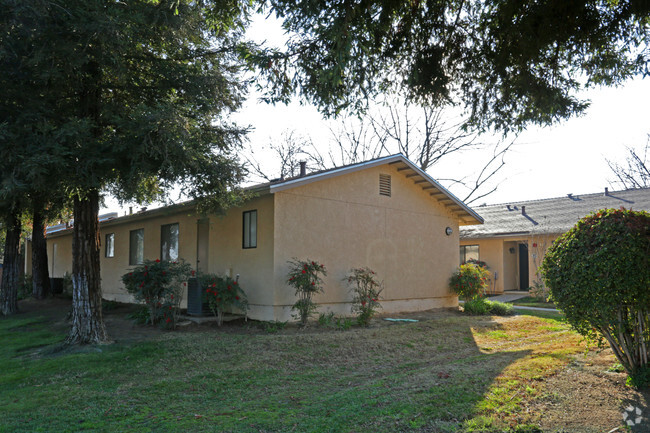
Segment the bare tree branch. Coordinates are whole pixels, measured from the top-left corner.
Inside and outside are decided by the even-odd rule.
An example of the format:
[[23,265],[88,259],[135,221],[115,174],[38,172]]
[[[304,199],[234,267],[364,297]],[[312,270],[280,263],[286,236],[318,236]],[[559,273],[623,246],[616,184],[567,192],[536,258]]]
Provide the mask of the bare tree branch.
[[617,179],[614,183],[619,185],[626,189],[637,188],[646,188],[650,187],[650,161],[648,158],[650,151],[650,134],[648,134],[648,138],[644,147],[638,151],[631,147],[627,147],[627,153],[625,164],[622,165],[608,159],[606,161]]
[[[472,159],[487,152],[490,156],[476,172],[450,179],[437,179],[448,186],[457,186],[466,191],[464,201],[469,204],[494,192],[500,185],[494,183],[495,177],[505,165],[505,156],[513,142],[506,143],[503,139],[495,143],[488,143],[481,140],[479,133],[466,130],[464,119],[449,118],[449,113],[440,107],[422,106],[390,98],[368,112],[364,118],[348,118],[336,126],[330,127],[331,139],[327,146],[317,146],[308,138],[298,137],[296,131],[284,131],[280,144],[271,144],[268,148],[274,153],[280,168],[280,176],[293,176],[298,159],[306,161],[310,169],[321,170],[369,160],[392,154],[400,153],[416,163],[423,171],[428,171],[442,161],[447,161],[451,155],[472,152]],[[254,158],[249,158],[250,170],[268,181],[273,177],[266,174]]]

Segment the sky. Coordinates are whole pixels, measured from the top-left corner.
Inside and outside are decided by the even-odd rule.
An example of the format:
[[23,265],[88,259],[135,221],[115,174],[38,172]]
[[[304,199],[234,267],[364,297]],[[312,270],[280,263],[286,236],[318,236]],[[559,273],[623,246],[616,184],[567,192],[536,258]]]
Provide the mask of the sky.
[[[626,81],[622,87],[596,88],[579,95],[590,100],[591,105],[582,116],[572,118],[549,127],[530,127],[518,136],[505,158],[506,163],[492,184],[498,190],[471,205],[503,203],[563,196],[570,193],[575,195],[599,192],[608,187],[612,190],[621,189],[614,184],[615,177],[608,166],[607,159],[623,163],[628,147],[641,148],[646,142],[650,133],[650,110],[647,105],[650,100],[650,78]],[[241,110],[231,118],[242,125],[251,125],[251,130],[246,147],[254,150],[256,159],[271,173],[278,167],[273,154],[267,151],[269,142],[278,142],[285,131],[294,131],[297,135],[311,138],[315,145],[322,149],[327,147],[331,139],[330,127],[336,128],[338,120],[325,120],[313,106],[303,105],[297,100],[287,105],[268,105],[259,101],[256,94],[252,93]],[[428,172],[435,179],[441,179],[468,176],[480,168],[486,155],[475,152],[445,159]],[[265,40],[272,44],[283,44],[284,37],[277,21],[260,19],[254,21],[250,31],[252,38],[258,41]],[[117,211],[119,207],[115,201],[109,199],[103,212]],[[459,187],[448,186],[451,192],[462,199],[467,191]]]

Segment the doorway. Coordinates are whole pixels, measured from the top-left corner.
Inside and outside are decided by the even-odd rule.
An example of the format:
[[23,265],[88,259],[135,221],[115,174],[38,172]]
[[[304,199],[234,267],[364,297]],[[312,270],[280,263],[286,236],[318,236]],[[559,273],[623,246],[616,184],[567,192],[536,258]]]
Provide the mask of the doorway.
[[528,245],[524,243],[520,243],[518,246],[519,250],[519,290],[529,290],[529,270],[528,249]]
[[197,219],[197,253],[196,270],[199,272],[206,273],[208,272],[209,250],[209,218]]

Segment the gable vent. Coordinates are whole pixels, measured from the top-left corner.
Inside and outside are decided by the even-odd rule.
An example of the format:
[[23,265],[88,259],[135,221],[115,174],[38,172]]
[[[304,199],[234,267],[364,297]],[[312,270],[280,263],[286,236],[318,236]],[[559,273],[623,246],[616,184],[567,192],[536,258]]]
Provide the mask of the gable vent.
[[379,177],[379,194],[382,195],[390,197],[391,195],[391,176],[386,174],[380,174]]

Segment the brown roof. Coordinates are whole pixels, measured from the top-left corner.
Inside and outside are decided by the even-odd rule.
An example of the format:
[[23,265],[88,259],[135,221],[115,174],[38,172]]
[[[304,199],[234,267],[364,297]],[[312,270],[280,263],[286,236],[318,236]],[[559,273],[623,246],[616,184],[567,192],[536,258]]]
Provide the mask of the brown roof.
[[565,232],[575,225],[579,219],[597,210],[608,208],[618,208],[623,207],[627,209],[650,211],[650,188],[644,189],[634,189],[619,191],[606,191],[599,193],[583,195],[568,195],[563,197],[539,200],[525,201],[478,207],[474,208],[484,219],[484,225],[467,226],[460,229],[460,239],[482,238],[500,236],[524,235],[531,233],[546,233],[559,234]]

